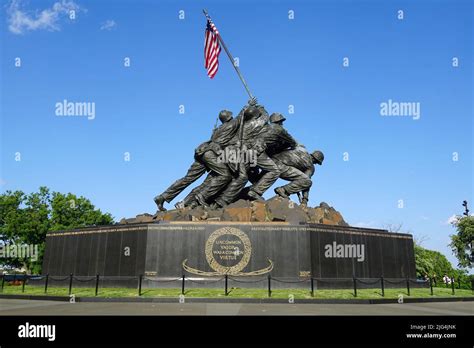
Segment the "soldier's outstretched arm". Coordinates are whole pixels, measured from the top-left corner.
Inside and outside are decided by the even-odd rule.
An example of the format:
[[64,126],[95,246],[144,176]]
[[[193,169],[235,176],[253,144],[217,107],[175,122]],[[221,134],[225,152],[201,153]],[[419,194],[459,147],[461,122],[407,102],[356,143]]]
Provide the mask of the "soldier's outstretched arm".
[[243,115],[245,111],[248,107],[253,106],[259,108],[264,108],[262,106],[258,104],[257,99],[258,98],[254,97],[250,99],[249,100],[247,103],[241,110],[236,118],[241,117],[243,117]]
[[[256,99],[255,97],[251,99],[247,102],[247,104],[243,106],[243,107],[236,118],[244,117],[243,116],[243,115],[246,109],[251,106],[256,106]],[[255,104],[253,104],[253,101],[255,101]]]

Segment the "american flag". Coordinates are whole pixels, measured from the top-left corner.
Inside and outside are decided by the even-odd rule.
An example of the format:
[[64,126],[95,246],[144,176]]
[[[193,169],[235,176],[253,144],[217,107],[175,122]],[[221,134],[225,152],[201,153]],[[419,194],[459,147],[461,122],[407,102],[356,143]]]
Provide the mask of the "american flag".
[[219,64],[218,59],[221,49],[218,37],[219,33],[216,27],[213,22],[208,19],[205,34],[204,56],[205,62],[205,67],[207,70],[208,77],[212,79],[217,73]]

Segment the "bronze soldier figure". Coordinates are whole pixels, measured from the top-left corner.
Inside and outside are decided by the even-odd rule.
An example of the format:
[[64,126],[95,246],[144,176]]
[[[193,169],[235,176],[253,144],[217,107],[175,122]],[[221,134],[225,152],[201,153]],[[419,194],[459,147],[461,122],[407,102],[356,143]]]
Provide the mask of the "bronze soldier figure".
[[286,119],[282,114],[278,113],[273,113],[270,117],[271,126],[267,128],[267,132],[264,133],[263,136],[267,145],[267,153],[270,157],[277,153],[290,149],[294,149],[298,144],[296,140],[291,136],[283,126],[283,123]]
[[[252,199],[262,200],[261,195],[278,179],[279,173],[278,167],[268,156],[265,152],[265,143],[261,135],[266,131],[268,124],[268,114],[263,106],[255,105],[251,104],[242,110],[240,114],[243,113],[244,123],[240,136],[241,142],[237,141],[237,146],[242,145],[245,149],[255,151],[257,155],[257,161],[256,165],[262,170],[262,174],[258,182],[250,188],[247,194]],[[215,199],[216,206],[224,206],[233,202],[238,196],[248,181],[248,172],[250,168],[250,163],[240,163],[237,174],[221,195]]]
[[[213,142],[211,137],[211,141],[206,142],[198,146],[195,151],[195,160],[188,170],[185,176],[175,182],[163,193],[155,197],[154,201],[157,205],[158,209],[162,211],[166,210],[163,205],[165,201],[169,203],[191,184],[197,180],[208,170],[210,176],[205,189],[195,196],[199,203],[204,204],[207,198],[216,193],[226,186],[232,178],[229,168],[223,163],[219,163],[217,157],[221,149],[219,143]],[[220,127],[214,131],[213,137],[216,139],[215,134],[219,133],[219,129],[232,121],[232,115],[228,110],[223,110],[219,113],[219,117],[223,123]],[[236,127],[237,122],[232,122],[231,126],[226,128]]]
[[[232,112],[224,110],[219,114],[219,118],[222,123],[219,127],[215,129],[211,138],[211,142],[219,145],[220,149],[218,154],[218,158],[226,148],[234,143],[236,135],[239,129],[240,117],[232,118]],[[224,188],[219,185],[213,186],[212,180],[213,174],[210,173],[202,184],[193,189],[185,198],[180,206],[194,207],[198,205],[207,205],[207,200],[219,192],[220,190]],[[221,164],[227,165],[229,168],[229,163],[222,162]],[[230,180],[232,179],[226,178]]]
[[281,187],[275,188],[275,193],[285,198],[294,193],[301,193],[300,202],[301,204],[306,205],[309,199],[309,191],[313,181],[311,179],[315,171],[314,165],[317,164],[322,165],[324,158],[322,151],[314,151],[313,153],[309,154],[304,146],[300,145],[298,147],[292,150],[287,150],[275,155],[273,158],[277,164],[278,163],[281,170],[280,178],[291,182],[290,183]]
[[[203,183],[191,191],[184,200],[176,205],[180,207],[186,206],[191,208],[201,205],[212,204],[214,208],[225,206],[244,196],[253,200],[261,200],[263,194],[279,177],[290,182],[285,185],[274,190],[279,196],[286,197],[297,192],[301,204],[308,203],[309,191],[312,184],[311,178],[314,173],[314,164],[322,164],[324,157],[321,151],[316,151],[311,154],[290,135],[283,126],[286,117],[279,113],[273,113],[270,117],[263,106],[257,104],[256,98],[252,98],[235,119],[229,110],[222,110],[219,114],[219,118],[222,124],[214,130],[210,140],[199,145],[195,151],[195,160],[188,170],[185,176],[175,182],[165,191],[154,199],[158,209],[164,211],[164,202],[170,202],[191,184],[200,178],[204,173],[209,172]],[[240,161],[235,163],[225,157],[221,157],[224,151],[231,153],[236,152],[255,155],[256,160],[252,163],[248,161]],[[252,185],[245,187],[249,179]]]

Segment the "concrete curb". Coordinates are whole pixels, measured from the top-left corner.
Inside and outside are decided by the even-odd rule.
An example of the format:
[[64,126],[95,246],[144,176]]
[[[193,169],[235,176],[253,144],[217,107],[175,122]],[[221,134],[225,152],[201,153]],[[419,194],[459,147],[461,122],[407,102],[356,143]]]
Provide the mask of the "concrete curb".
[[[133,303],[179,303],[179,297],[154,297],[156,298],[136,297],[111,298],[101,297],[75,297],[75,302],[90,302],[95,303],[99,302],[120,303],[124,302]],[[288,299],[274,298],[257,299],[247,298],[200,298],[186,297],[184,303],[244,303],[267,304],[288,304]],[[398,299],[306,299],[295,299],[293,304],[379,304],[398,303]],[[403,303],[419,303],[442,302],[474,302],[474,297],[415,298],[410,298],[404,297]],[[10,295],[0,294],[0,299],[14,299],[37,300],[52,301],[69,302],[71,297],[65,296],[31,295]]]

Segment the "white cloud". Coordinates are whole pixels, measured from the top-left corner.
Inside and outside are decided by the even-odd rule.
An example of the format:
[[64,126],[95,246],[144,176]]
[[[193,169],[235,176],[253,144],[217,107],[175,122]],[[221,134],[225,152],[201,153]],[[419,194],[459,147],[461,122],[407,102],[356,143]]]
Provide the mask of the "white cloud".
[[117,24],[116,23],[114,20],[109,20],[111,19],[107,20],[101,24],[100,30],[107,30],[109,31],[116,27]]
[[455,225],[458,221],[458,218],[460,218],[456,215],[452,215],[452,216],[447,219],[449,220],[446,220],[445,224]]
[[65,17],[69,17],[70,11],[74,11],[78,12],[82,8],[71,0],[62,0],[53,4],[51,8],[40,10],[36,10],[35,13],[29,13],[22,8],[21,0],[13,0],[7,10],[8,16],[9,31],[15,34],[23,34],[28,31],[42,30],[55,31],[60,31],[60,20]]

